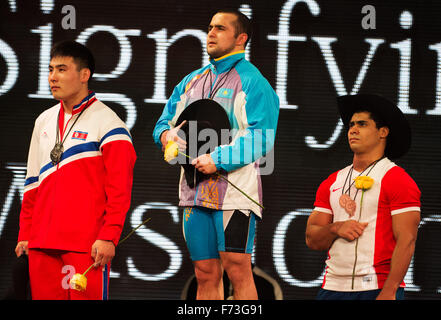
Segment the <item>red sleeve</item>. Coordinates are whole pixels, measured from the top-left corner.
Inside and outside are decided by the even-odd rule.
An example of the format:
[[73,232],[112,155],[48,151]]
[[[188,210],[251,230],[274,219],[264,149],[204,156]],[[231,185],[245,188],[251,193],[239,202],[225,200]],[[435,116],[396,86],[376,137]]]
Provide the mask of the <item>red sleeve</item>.
[[24,185],[24,193],[21,208],[19,222],[19,229],[18,242],[23,241],[29,241],[30,237],[34,207],[38,195],[39,177],[39,173],[40,169],[38,160],[39,138],[40,117],[38,117],[35,122],[28,153],[26,179]]
[[24,193],[21,208],[19,222],[19,227],[18,242],[23,241],[28,241],[30,237],[30,233],[32,224],[32,215],[36,198],[37,196],[38,188],[34,188]]
[[382,187],[385,193],[386,198],[390,206],[391,215],[409,211],[420,211],[420,205],[421,207],[420,199],[421,193],[415,181],[400,167],[396,166],[387,172],[382,181]]
[[332,214],[332,209],[330,203],[330,193],[331,185],[335,182],[337,175],[338,172],[334,172],[336,173],[331,174],[328,178],[321,183],[318,189],[316,194],[316,198],[314,204],[315,209],[325,209],[323,210],[317,210],[319,211],[323,211]]
[[102,148],[103,159],[106,173],[105,178],[105,189],[107,200],[104,219],[104,223],[100,230],[97,240],[110,240],[117,246],[123,227],[127,211],[130,207],[133,176],[133,170],[136,159],[136,154],[132,144],[128,141],[120,141],[107,142]]

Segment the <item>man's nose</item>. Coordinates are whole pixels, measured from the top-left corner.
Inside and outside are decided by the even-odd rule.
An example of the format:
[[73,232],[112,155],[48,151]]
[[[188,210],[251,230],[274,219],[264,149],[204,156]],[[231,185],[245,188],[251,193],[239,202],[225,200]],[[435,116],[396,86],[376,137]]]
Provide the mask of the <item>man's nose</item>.
[[48,78],[49,82],[55,82],[57,80],[57,76],[55,72],[50,72]]
[[216,36],[215,35],[215,28],[212,28],[208,33],[208,35],[207,33],[208,38]]
[[356,125],[352,126],[349,130],[349,134],[356,134],[358,133],[358,129]]

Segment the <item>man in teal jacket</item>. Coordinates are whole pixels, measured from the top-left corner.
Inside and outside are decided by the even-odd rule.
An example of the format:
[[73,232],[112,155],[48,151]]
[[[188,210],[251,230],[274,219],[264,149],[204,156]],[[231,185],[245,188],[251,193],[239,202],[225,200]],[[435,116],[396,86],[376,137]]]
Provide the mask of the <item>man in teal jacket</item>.
[[[233,285],[235,299],[258,299],[252,275],[251,264],[251,255],[253,248],[256,219],[262,219],[261,205],[262,201],[262,187],[259,172],[259,160],[273,148],[279,112],[279,99],[270,85],[255,66],[245,59],[244,49],[251,35],[250,20],[240,12],[227,10],[217,12],[212,18],[208,29],[207,42],[207,52],[210,57],[210,64],[187,75],[175,88],[156,124],[153,135],[156,144],[164,149],[168,141],[175,140],[182,149],[188,144],[176,134],[184,123],[177,123],[178,118],[186,107],[192,103],[201,99],[212,99],[221,105],[225,111],[230,123],[232,141],[218,145],[211,153],[199,155],[190,162],[196,169],[207,177],[195,184],[188,183],[182,169],[179,190],[180,206],[184,207],[183,224],[184,235],[195,269],[195,273],[198,283],[197,299],[223,299],[222,272],[226,271]],[[230,184],[235,185],[255,201],[250,200]],[[226,177],[231,184],[217,175],[219,171]]]

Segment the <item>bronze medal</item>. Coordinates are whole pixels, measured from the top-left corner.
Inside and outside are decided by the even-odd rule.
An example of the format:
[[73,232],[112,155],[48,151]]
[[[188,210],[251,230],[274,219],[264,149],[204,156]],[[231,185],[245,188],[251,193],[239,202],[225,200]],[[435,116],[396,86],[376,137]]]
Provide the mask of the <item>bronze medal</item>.
[[356,205],[355,201],[351,199],[349,195],[346,194],[342,194],[339,199],[339,203],[341,207],[345,209],[345,210],[349,215],[351,218],[354,214],[356,209]]
[[345,208],[346,204],[347,201],[352,199],[346,194],[342,194],[339,199],[339,203],[342,208]]
[[354,200],[350,199],[346,202],[345,207],[345,211],[348,213],[350,217],[354,216],[356,209],[356,202]]

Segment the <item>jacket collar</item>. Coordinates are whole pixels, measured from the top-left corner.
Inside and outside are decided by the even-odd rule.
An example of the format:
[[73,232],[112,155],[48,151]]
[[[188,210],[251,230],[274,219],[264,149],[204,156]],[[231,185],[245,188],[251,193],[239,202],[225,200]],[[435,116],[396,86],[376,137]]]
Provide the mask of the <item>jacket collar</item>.
[[[79,113],[90,106],[91,104],[97,100],[95,96],[95,92],[91,91],[89,91],[89,94],[78,104],[73,107],[72,112],[72,116],[73,116]],[[61,105],[61,110],[63,110],[63,103],[64,102],[60,101]]]
[[210,59],[211,66],[210,67],[213,72],[218,73],[216,74],[222,73],[227,71],[240,60],[245,58],[245,50],[240,50],[242,51],[238,51],[230,53],[219,58],[214,59]]

